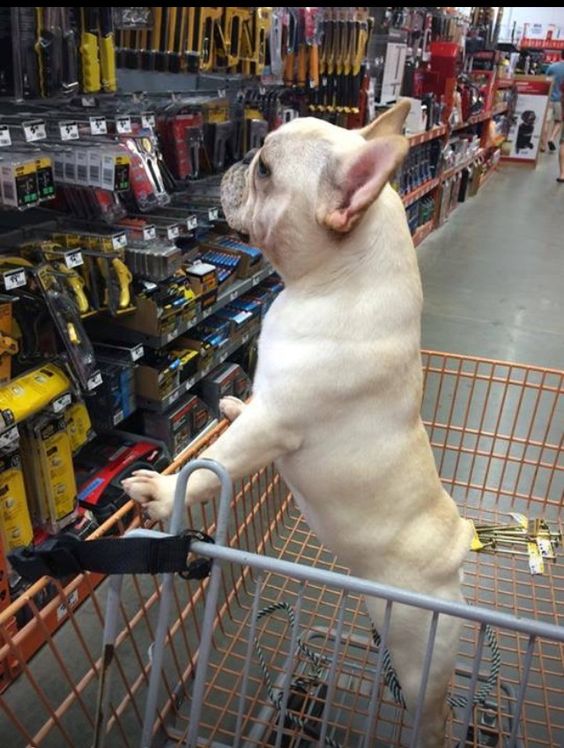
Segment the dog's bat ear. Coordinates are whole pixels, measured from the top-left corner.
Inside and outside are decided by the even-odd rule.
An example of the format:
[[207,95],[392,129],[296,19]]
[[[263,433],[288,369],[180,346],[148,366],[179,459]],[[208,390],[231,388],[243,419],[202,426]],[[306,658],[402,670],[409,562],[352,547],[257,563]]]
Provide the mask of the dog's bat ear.
[[409,147],[408,139],[400,135],[391,135],[384,137],[379,137],[363,146],[344,160],[333,179],[333,204],[322,208],[322,215],[318,214],[318,221],[335,232],[346,233],[352,229],[367,209],[377,198],[392,174],[395,172],[407,154]]
[[411,103],[409,99],[401,99],[384,113],[375,119],[373,122],[357,131],[361,135],[367,140],[371,140],[376,137],[392,135],[397,135],[402,133],[404,123],[410,111]]

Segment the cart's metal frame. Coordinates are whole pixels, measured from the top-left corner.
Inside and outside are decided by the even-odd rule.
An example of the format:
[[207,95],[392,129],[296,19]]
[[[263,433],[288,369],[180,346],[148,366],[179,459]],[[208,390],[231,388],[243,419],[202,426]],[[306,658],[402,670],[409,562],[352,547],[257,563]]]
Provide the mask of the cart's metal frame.
[[[449,745],[564,746],[563,662],[564,630],[557,617],[563,603],[564,581],[561,559],[547,566],[545,577],[530,577],[525,558],[474,555],[467,566],[466,593],[473,606],[459,605],[351,577],[317,541],[298,514],[279,475],[271,465],[238,485],[234,500],[225,485],[220,502],[192,510],[189,524],[213,534],[216,545],[194,542],[193,552],[214,559],[211,579],[203,584],[174,579],[126,578],[123,601],[118,602],[119,579],[110,582],[110,613],[106,618],[105,653],[112,652],[115,674],[111,699],[109,681],[102,679],[100,721],[93,706],[97,675],[109,672],[92,653],[104,617],[96,590],[81,611],[72,611],[72,584],[58,587],[58,603],[72,614],[61,633],[48,637],[48,650],[35,659],[50,659],[66,684],[54,701],[49,689],[49,672],[20,660],[22,675],[0,699],[8,727],[29,745],[83,745],[86,732],[101,745],[140,745],[279,746],[340,745],[344,746],[417,745],[417,730],[439,616],[452,615],[465,621],[453,690],[469,697],[469,706],[455,711],[449,725]],[[561,372],[428,352],[424,357],[426,383],[423,409],[444,482],[470,516],[490,519],[512,509],[558,522],[562,507],[562,397],[564,376]],[[415,714],[409,716],[394,703],[382,677],[388,623],[396,605],[417,606],[431,619],[424,672]],[[485,625],[496,629],[502,656],[501,680],[484,705],[472,707],[472,696],[486,676],[491,658],[485,645]],[[388,601],[380,648],[373,646],[361,599],[368,595]],[[17,659],[22,634],[9,632],[6,612],[0,613],[0,663]],[[88,662],[74,668],[64,644],[70,628],[78,645],[76,652]],[[33,601],[33,587],[26,598],[36,613],[35,626],[42,626],[42,612]],[[269,699],[257,643],[276,699]],[[303,652],[304,644],[318,660],[314,675]],[[17,700],[24,695],[31,699],[41,719]],[[180,475],[184,485],[189,471],[203,465],[193,461]],[[175,533],[182,526],[178,507],[171,529]],[[292,611],[290,622],[280,619],[285,608]],[[88,616],[95,620],[95,630],[88,632]],[[142,650],[155,641],[149,659]],[[272,610],[272,616],[262,616],[264,606]]]

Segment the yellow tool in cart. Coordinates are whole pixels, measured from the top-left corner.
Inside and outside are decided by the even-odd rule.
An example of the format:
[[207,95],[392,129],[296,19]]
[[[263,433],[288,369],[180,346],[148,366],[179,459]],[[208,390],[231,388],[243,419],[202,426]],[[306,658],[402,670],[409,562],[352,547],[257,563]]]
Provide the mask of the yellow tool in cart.
[[22,375],[0,388],[0,413],[6,425],[19,422],[44,409],[52,402],[71,389],[72,385],[70,380],[61,368],[53,364],[47,364]]

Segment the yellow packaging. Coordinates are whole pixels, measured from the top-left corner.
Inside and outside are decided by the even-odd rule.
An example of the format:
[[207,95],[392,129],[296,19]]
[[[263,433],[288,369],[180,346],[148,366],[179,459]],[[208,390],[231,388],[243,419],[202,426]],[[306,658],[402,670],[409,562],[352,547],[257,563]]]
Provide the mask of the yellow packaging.
[[68,436],[64,415],[48,418],[41,418],[21,430],[21,451],[28,494],[32,511],[39,523],[52,533],[56,533],[75,519],[77,502],[76,497],[77,493],[70,440]]
[[77,401],[69,406],[65,411],[65,417],[66,427],[70,442],[71,449],[74,454],[85,444],[89,441],[93,433],[90,417],[87,409],[85,405],[82,401]]
[[0,388],[0,412],[6,421],[18,423],[44,408],[61,395],[71,389],[71,381],[61,369],[53,364],[47,364],[18,377]]
[[20,546],[29,545],[33,538],[33,533],[30,515],[28,507],[20,456],[16,451],[0,457],[0,537],[3,546],[8,552]]

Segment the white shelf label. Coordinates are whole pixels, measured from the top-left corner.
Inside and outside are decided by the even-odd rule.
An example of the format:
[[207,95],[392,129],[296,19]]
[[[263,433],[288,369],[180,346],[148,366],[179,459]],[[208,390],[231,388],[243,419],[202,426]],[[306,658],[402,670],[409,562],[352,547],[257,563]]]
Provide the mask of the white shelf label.
[[155,226],[148,226],[143,228],[143,240],[146,241],[152,240],[156,238],[156,230]]
[[90,392],[95,389],[102,384],[102,374],[98,371],[87,381],[87,388]]
[[118,250],[123,248],[127,246],[127,236],[125,232],[121,233],[112,237],[112,245],[114,250]]
[[259,284],[261,280],[261,275],[257,275],[253,277],[252,282],[252,287],[253,287]]
[[233,301],[238,298],[239,294],[239,292],[237,289],[236,291],[232,291],[229,296],[229,302]]
[[93,135],[98,135],[107,134],[107,120],[103,117],[89,117],[91,133]]
[[66,409],[71,403],[72,398],[70,393],[65,393],[54,401],[53,401],[52,405],[54,413],[59,413]]
[[131,350],[131,357],[133,362],[135,362],[142,358],[144,355],[144,348],[142,344],[139,344],[132,349]]
[[193,231],[197,228],[198,224],[197,216],[190,216],[187,220],[187,227],[189,231]]
[[119,411],[113,415],[113,424],[114,426],[118,424],[123,420],[124,416],[123,411]]
[[19,441],[19,435],[17,427],[13,426],[4,432],[0,436],[0,449],[13,446]]
[[173,240],[179,236],[179,228],[176,224],[167,228],[167,237],[169,240]]
[[156,123],[155,114],[148,112],[141,115],[141,122],[143,128],[155,128]]
[[40,120],[31,122],[23,123],[23,128],[25,140],[29,143],[45,139],[47,138],[45,121]]
[[82,106],[85,107],[91,108],[96,106],[96,100],[94,96],[83,96],[81,99]]
[[0,127],[0,147],[5,146],[9,146],[12,144],[10,131],[8,126],[4,125]]
[[208,209],[208,219],[211,221],[218,220],[219,215],[219,211],[218,208],[212,208]]
[[120,117],[116,119],[116,130],[118,134],[129,134],[132,132],[131,117]]
[[65,253],[64,258],[65,263],[68,268],[71,269],[78,267],[84,264],[84,261],[80,250],[74,250]]
[[14,269],[16,270],[3,273],[3,282],[5,290],[10,291],[22,287],[26,285],[26,279],[25,270],[21,268]]
[[70,141],[79,139],[79,133],[78,124],[75,122],[59,122],[59,127],[61,139],[63,141]]

